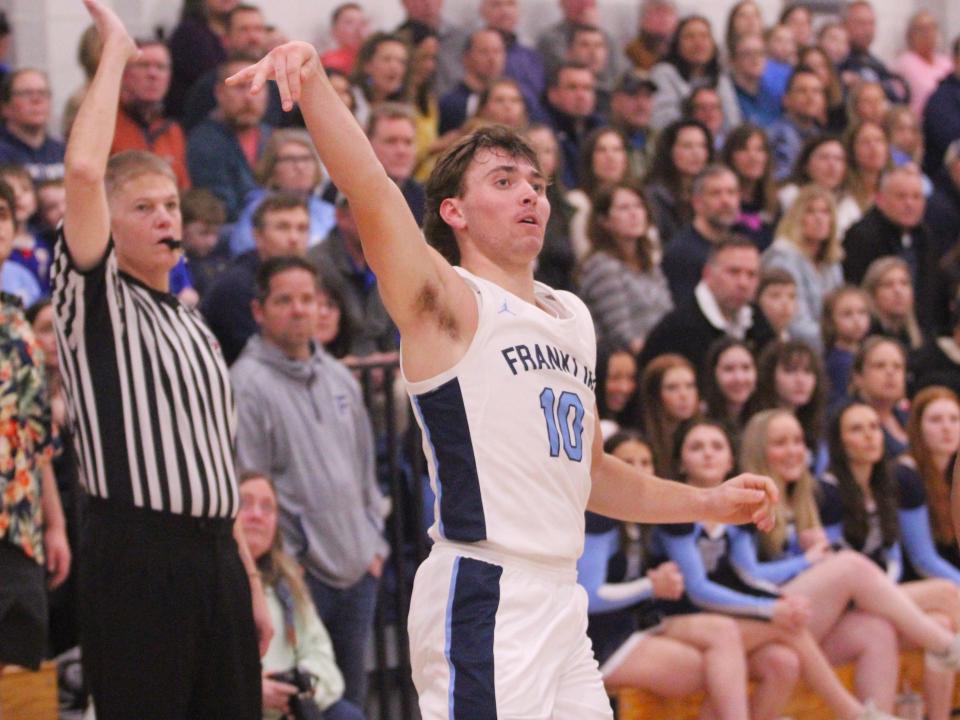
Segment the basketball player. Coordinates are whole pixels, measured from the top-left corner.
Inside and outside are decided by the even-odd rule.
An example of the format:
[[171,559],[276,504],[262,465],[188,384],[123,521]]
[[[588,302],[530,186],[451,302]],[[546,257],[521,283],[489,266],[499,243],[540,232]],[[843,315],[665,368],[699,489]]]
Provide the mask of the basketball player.
[[424,718],[608,719],[612,714],[586,634],[586,595],[576,583],[575,563],[584,543],[584,509],[631,522],[675,522],[700,518],[770,525],[769,506],[777,491],[766,477],[742,475],[709,493],[650,477],[603,453],[594,396],[595,335],[588,311],[576,296],[533,282],[533,264],[541,247],[550,210],[535,154],[520,138],[503,128],[485,129],[459,142],[440,160],[427,185],[426,244],[397,186],[388,178],[359,127],[328,82],[312,45],[295,41],[274,49],[267,57],[227,81],[260,93],[268,80],[277,80],[285,110],[299,102],[308,128],[334,183],[347,196],[384,303],[402,334],[402,369],[420,426],[437,501],[431,554],[417,573],[409,620],[414,680]]

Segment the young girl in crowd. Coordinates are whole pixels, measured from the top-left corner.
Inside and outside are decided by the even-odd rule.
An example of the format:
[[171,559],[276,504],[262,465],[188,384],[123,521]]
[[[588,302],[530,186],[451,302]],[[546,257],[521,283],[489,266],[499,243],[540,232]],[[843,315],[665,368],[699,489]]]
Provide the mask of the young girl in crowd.
[[821,526],[816,502],[816,484],[807,466],[802,427],[790,411],[777,409],[759,412],[749,422],[743,436],[741,467],[772,477],[781,491],[776,524],[772,530],[758,535],[741,531],[736,537],[745,538],[734,545],[733,561],[742,573],[776,582],[784,593],[801,595],[811,602],[810,628],[834,663],[856,663],[856,685],[859,697],[873,697],[882,709],[892,707],[899,662],[895,628],[912,641],[936,650],[948,635],[864,555],[848,550],[834,552],[828,549],[826,535]]
[[748,404],[757,386],[757,369],[755,359],[749,347],[744,341],[725,335],[712,343],[706,355],[701,380],[707,417],[725,424],[734,438],[738,437],[748,418]]
[[[16,199],[15,217],[16,231],[9,260],[20,265],[29,270],[39,285],[41,296],[48,296],[50,292],[50,269],[52,256],[49,248],[38,240],[31,224],[32,219],[38,208],[38,203],[34,183],[26,169],[22,165],[0,165],[0,178],[10,186]],[[38,298],[31,298],[28,305]]]
[[757,390],[753,402],[755,411],[776,408],[786,409],[795,414],[804,429],[805,441],[811,458],[810,465],[816,470],[823,470],[828,462],[823,445],[823,425],[826,406],[826,382],[820,357],[810,346],[801,341],[792,340],[771,342],[761,353],[758,362]]
[[[841,543],[862,553],[873,560],[894,581],[902,580],[903,573],[901,540],[915,547],[932,543],[928,532],[925,538],[918,538],[924,528],[902,524],[915,518],[915,493],[901,486],[899,494],[884,453],[884,443],[878,413],[866,403],[855,401],[839,409],[829,424],[830,472],[820,483],[819,509],[826,533],[831,542]],[[950,580],[937,578],[903,583],[900,587],[903,593],[930,616],[952,630],[960,625],[960,587]],[[925,691],[928,716],[932,718],[949,718],[955,673],[928,656]],[[915,559],[924,557],[922,551]]]
[[673,306],[670,291],[658,261],[650,234],[650,221],[647,203],[639,187],[629,183],[600,186],[594,197],[588,232],[592,249],[583,262],[579,274],[579,294],[591,311],[599,341],[629,347],[634,354],[639,353],[649,332]]
[[824,364],[829,386],[828,405],[832,407],[840,400],[848,395],[853,362],[861,343],[868,334],[870,326],[869,297],[861,288],[847,285],[840,288],[824,298],[821,326],[824,354]]
[[892,338],[911,350],[917,350],[923,343],[923,338],[916,315],[913,282],[906,261],[897,256],[883,256],[870,263],[861,285],[870,299],[870,308],[873,319],[869,334],[874,335],[878,334]]
[[779,199],[784,210],[788,211],[798,196],[801,188],[812,183],[828,191],[832,196],[836,204],[836,234],[841,239],[847,229],[862,217],[863,213],[849,188],[847,173],[848,159],[845,147],[838,138],[828,135],[821,135],[806,142],[798,158],[792,174],[779,192]]
[[[774,582],[750,576],[737,566],[734,556],[738,545],[752,552],[751,536],[746,529],[710,523],[690,525],[667,525],[658,527],[654,534],[654,555],[658,553],[677,564],[684,578],[685,597],[676,604],[663,604],[667,613],[708,609],[737,617],[746,651],[769,642],[786,645],[795,655],[804,678],[839,716],[844,718],[891,717],[860,702],[843,688],[817,643],[816,632],[826,633],[846,608],[851,598],[847,595],[840,603],[826,602],[829,593],[824,592],[825,608],[839,607],[839,612],[822,622],[815,614],[823,611],[805,593],[792,588],[782,593]],[[686,423],[678,430],[674,452],[676,478],[700,488],[719,485],[733,469],[734,455],[728,438],[721,425],[707,419]],[[952,634],[929,622],[920,629],[928,645],[938,649],[950,647]],[[754,705],[754,717],[776,717],[786,698],[768,698],[770,704],[761,711]],[[820,550],[814,549],[807,555],[791,559],[788,569],[794,574],[815,561]],[[911,612],[909,601],[892,592],[895,601],[890,612],[905,614]],[[851,566],[858,561],[851,555],[852,560],[844,561]],[[874,572],[873,582],[882,576]],[[870,585],[867,578],[860,587]],[[859,562],[865,569],[870,564]]]
[[766,134],[761,128],[751,123],[745,123],[733,129],[727,137],[721,153],[721,161],[735,171],[740,185],[741,214],[738,220],[738,230],[751,238],[761,251],[767,248],[773,240],[773,228],[779,215],[779,202],[773,177],[773,159]]
[[567,193],[566,199],[576,210],[571,220],[571,240],[578,258],[582,259],[588,254],[592,246],[589,234],[589,223],[593,198],[602,185],[630,182],[634,179],[630,165],[626,140],[621,132],[613,128],[606,127],[596,129],[586,137],[581,148],[579,177],[580,185]]
[[789,328],[790,337],[806,342],[819,351],[821,347],[821,320],[823,312],[823,298],[844,284],[841,263],[842,249],[837,231],[836,206],[832,193],[819,185],[811,184],[804,187],[777,227],[776,240],[764,254],[762,260],[764,268],[779,268],[790,273],[796,282],[797,312]]
[[906,403],[906,352],[901,344],[887,337],[876,335],[865,340],[854,358],[850,385],[852,397],[870,406],[879,416],[887,458],[894,458],[906,451],[908,439],[905,426],[907,418]]
[[[663,697],[678,697],[704,689],[710,718],[738,720],[748,717],[745,655],[739,632],[731,618],[706,613],[682,615],[660,620],[652,598],[678,598],[682,592],[682,577],[674,564],[668,562],[653,568],[645,564],[643,544],[638,526],[587,513],[584,551],[577,564],[579,582],[587,591],[589,619],[588,632],[608,690],[626,687],[645,689]],[[605,451],[647,473],[653,473],[652,453],[638,433],[628,430],[618,432],[605,443]]]
[[[942,386],[930,386],[920,391],[913,399],[907,426],[909,451],[898,458],[896,469],[901,505],[901,525],[905,531],[916,529],[916,533],[904,533],[908,561],[907,577],[942,576],[960,583],[960,553],[951,522],[950,496],[951,478],[960,443],[960,401],[954,391]],[[917,545],[918,552],[912,552],[910,540],[918,536],[922,545]],[[944,561],[950,564],[949,568],[944,566]]]
[[659,135],[651,165],[643,182],[651,208],[653,223],[658,230],[661,245],[665,247],[680,228],[694,217],[691,202],[693,180],[713,159],[713,142],[709,131],[701,122],[694,120],[678,120],[665,127]]
[[765,269],[761,272],[757,292],[757,305],[773,331],[774,337],[784,340],[791,338],[790,328],[795,318],[797,311],[797,284],[793,276],[788,271],[774,267]]
[[596,388],[597,410],[604,438],[609,438],[623,427],[630,427],[635,419],[635,413],[638,367],[635,356],[628,347],[599,345],[598,350],[596,372]]
[[240,478],[240,507],[239,516],[245,539],[261,575],[268,607],[275,631],[262,663],[264,669],[263,686],[264,720],[274,720],[290,714],[290,697],[300,692],[297,687],[273,676],[296,668],[313,676],[315,683],[309,698],[322,713],[323,720],[363,720],[364,715],[357,706],[343,699],[344,681],[335,661],[331,640],[317,614],[302,577],[303,573],[296,561],[282,550],[278,524],[279,513],[276,492],[272,481],[262,475],[250,473]]
[[640,379],[639,402],[645,432],[654,456],[654,463],[658,476],[665,477],[670,475],[674,432],[681,423],[700,414],[700,402],[694,366],[685,358],[675,354],[665,354],[656,357],[645,366]]

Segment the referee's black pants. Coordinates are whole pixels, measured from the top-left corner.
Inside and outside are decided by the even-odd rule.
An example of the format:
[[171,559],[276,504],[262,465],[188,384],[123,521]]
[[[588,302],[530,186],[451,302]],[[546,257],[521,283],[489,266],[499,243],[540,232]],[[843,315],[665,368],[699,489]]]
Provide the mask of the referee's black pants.
[[91,498],[81,528],[80,617],[84,677],[93,697],[98,720],[206,720],[210,719],[251,720],[262,718],[260,661],[248,578],[232,534],[232,521],[225,519],[200,519],[121,506]]

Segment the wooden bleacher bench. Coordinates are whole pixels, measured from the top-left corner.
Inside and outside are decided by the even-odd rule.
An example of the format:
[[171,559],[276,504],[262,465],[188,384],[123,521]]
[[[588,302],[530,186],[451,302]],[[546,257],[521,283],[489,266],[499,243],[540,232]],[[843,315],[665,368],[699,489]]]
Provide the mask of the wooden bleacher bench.
[[45,662],[38,671],[34,672],[16,667],[7,667],[0,676],[0,716],[5,720],[58,720],[57,676],[56,664],[52,662]]
[[[618,705],[617,720],[696,720],[703,698],[703,692],[680,698],[664,699],[643,690],[625,689],[615,693]],[[821,699],[801,681],[798,686],[790,703],[782,714],[795,720],[832,720],[835,716]],[[922,651],[906,651],[901,654],[900,683],[906,682],[921,693],[924,661]],[[836,669],[838,676],[848,689],[853,689],[854,669],[851,664]],[[954,695],[954,708],[960,708],[960,683]]]

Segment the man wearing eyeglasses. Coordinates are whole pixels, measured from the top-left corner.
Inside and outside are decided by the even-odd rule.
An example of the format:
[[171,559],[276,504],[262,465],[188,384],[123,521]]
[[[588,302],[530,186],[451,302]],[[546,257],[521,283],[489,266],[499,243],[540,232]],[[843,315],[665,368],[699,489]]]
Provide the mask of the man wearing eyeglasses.
[[64,174],[64,160],[65,144],[49,136],[48,129],[51,106],[51,92],[47,76],[39,70],[31,68],[22,68],[8,75],[0,88],[0,103],[4,124],[0,131],[0,164],[19,164],[25,167],[35,182],[62,178]]
[[182,189],[189,188],[190,182],[186,164],[186,140],[181,126],[174,120],[166,116],[164,102],[171,83],[171,62],[169,50],[162,42],[152,41],[138,41],[140,55],[128,62],[123,75],[115,136],[111,149],[111,155],[133,149],[150,151],[168,161],[176,174],[178,187]]
[[117,127],[109,154],[114,155],[125,150],[148,150],[168,162],[177,176],[177,186],[182,190],[190,187],[190,176],[187,172],[187,142],[179,123],[166,116],[164,101],[170,88],[170,52],[165,45],[158,40],[139,40],[140,55],[127,63],[120,89],[120,107],[117,113]]

